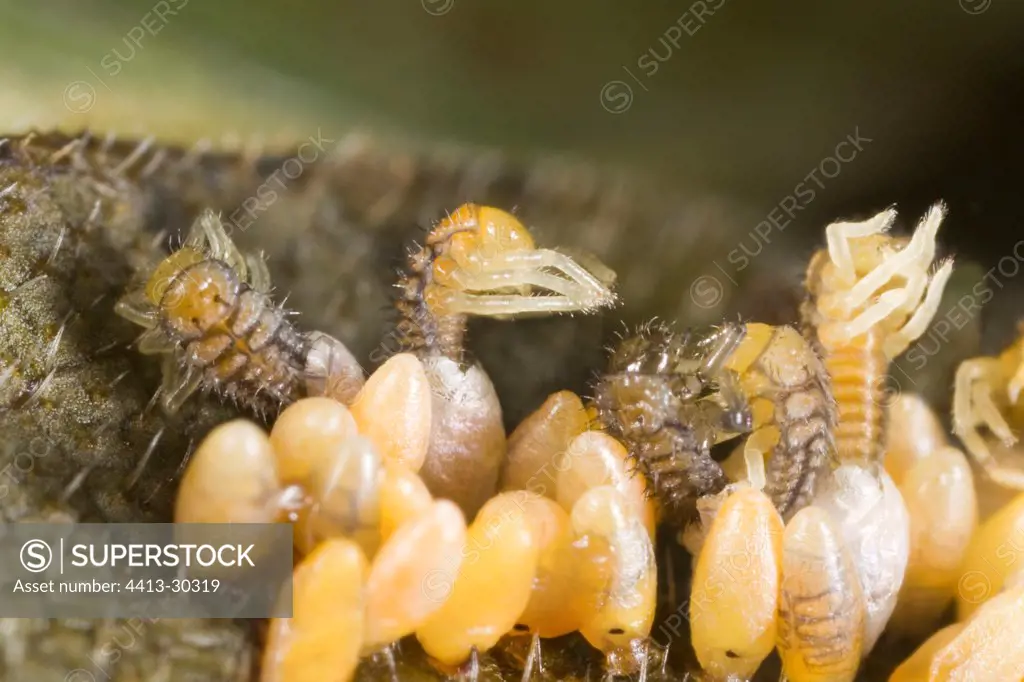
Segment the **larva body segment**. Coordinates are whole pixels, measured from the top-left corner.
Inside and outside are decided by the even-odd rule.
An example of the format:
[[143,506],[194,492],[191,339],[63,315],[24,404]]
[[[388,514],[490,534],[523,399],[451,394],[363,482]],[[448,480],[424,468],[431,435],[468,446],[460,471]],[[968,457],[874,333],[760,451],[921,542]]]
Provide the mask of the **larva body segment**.
[[783,537],[781,585],[779,603],[777,645],[785,673],[792,682],[848,682],[854,679],[860,663],[864,634],[865,612],[860,585],[855,566],[827,512],[812,505],[797,512],[786,527]]
[[741,447],[753,457],[766,457],[764,491],[772,500],[783,519],[787,519],[810,501],[822,476],[836,458],[833,434],[838,418],[830,380],[824,364],[806,340],[793,327],[748,323],[743,342],[725,362],[725,369],[736,373],[744,394],[754,407],[753,432]]

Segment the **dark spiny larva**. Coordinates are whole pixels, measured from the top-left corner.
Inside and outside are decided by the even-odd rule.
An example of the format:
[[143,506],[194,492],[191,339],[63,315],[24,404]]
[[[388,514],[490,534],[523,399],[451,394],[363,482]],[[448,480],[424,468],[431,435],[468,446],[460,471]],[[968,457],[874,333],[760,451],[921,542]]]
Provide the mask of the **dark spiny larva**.
[[183,247],[164,259],[149,275],[144,284],[132,290],[118,302],[116,312],[147,329],[138,342],[141,353],[165,353],[164,378],[160,400],[167,411],[173,413],[198,388],[211,390],[263,413],[300,398],[303,374],[310,348],[309,341],[288,322],[286,312],[275,305],[269,295],[269,276],[261,259],[239,254],[215,214],[208,211],[199,216]]
[[612,349],[607,372],[596,382],[594,402],[601,421],[610,432],[625,443],[637,469],[643,474],[669,517],[679,522],[696,519],[696,502],[699,497],[721,491],[728,482],[720,465],[711,456],[711,450],[720,433],[749,427],[750,415],[743,396],[730,390],[721,390],[714,380],[724,361],[744,336],[740,325],[730,325],[706,334],[689,331],[677,333],[662,325],[647,325]]

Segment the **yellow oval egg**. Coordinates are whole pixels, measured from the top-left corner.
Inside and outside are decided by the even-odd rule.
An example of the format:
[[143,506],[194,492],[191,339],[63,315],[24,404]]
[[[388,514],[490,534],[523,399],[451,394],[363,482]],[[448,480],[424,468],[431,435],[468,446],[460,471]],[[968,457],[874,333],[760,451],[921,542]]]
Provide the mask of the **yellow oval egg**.
[[886,430],[886,443],[884,465],[887,471],[897,486],[901,486],[905,476],[918,462],[948,445],[946,432],[938,418],[924,399],[916,394],[900,393],[889,407],[889,421]]
[[653,536],[655,524],[655,513],[653,504],[646,491],[646,484],[643,476],[633,472],[626,447],[612,436],[600,431],[587,431],[571,441],[561,463],[557,465],[559,470],[556,481],[556,499],[566,511],[571,511],[576,503],[587,491],[600,486],[610,485],[620,492],[624,499],[634,510],[649,533]]
[[585,556],[573,546],[574,537],[571,531],[568,514],[553,500],[523,491],[520,503],[538,541],[540,552],[537,571],[533,581],[529,602],[517,622],[516,630],[533,632],[542,637],[556,637],[575,631],[579,626],[580,619],[573,602],[579,598],[581,590],[579,564]]
[[983,604],[963,623],[964,627],[950,642],[937,651],[932,659],[929,679],[938,682],[957,680],[1024,680],[1024,647],[1021,635],[1024,630],[1024,586],[1003,591]]
[[441,500],[433,503],[420,517],[408,521],[394,532],[374,558],[366,585],[366,620],[365,643],[367,647],[389,643],[410,634],[442,606],[451,594],[437,594],[428,588],[430,579],[440,574],[457,572],[461,561],[461,553],[467,538],[466,524],[460,509],[451,501]]
[[611,552],[611,561],[606,591],[598,597],[595,613],[581,622],[579,630],[592,646],[606,653],[629,648],[634,641],[648,637],[653,620],[657,593],[657,574],[652,540],[636,510],[621,492],[612,486],[599,486],[586,492],[577,500],[570,515],[570,522],[574,533],[583,543],[606,544]]
[[394,531],[407,521],[418,517],[427,511],[431,506],[433,499],[428,489],[419,476],[398,462],[384,460],[381,475],[379,494],[380,500],[380,533],[382,541],[386,541]]
[[859,579],[853,562],[827,512],[812,505],[800,510],[789,522],[783,534],[782,567],[779,601],[777,646],[785,673],[791,682],[849,682],[855,678],[861,659],[866,614]]
[[1002,589],[1006,577],[1024,561],[1024,494],[1021,494],[979,526],[967,549],[965,558],[960,570],[956,594],[958,619],[962,620],[971,615],[979,605]]
[[449,576],[436,576],[429,588],[440,596],[447,588],[452,591],[444,603],[416,632],[416,637],[429,655],[446,665],[457,665],[467,660],[472,650],[487,651],[512,628],[528,603],[539,554],[537,542],[529,521],[510,493],[497,496],[484,505],[470,527],[459,567]]
[[293,618],[272,618],[263,657],[261,682],[347,682],[352,679],[357,666],[363,641],[364,583],[366,576],[366,561],[359,547],[349,540],[339,538],[325,541],[295,569],[292,586]]
[[358,433],[357,426],[348,409],[338,401],[323,396],[302,399],[285,408],[278,417],[271,431],[270,439],[277,457],[279,471],[282,481],[289,483],[304,483],[314,462],[334,456],[335,451],[347,440]]
[[931,631],[955,596],[962,562],[977,525],[977,503],[972,472],[966,457],[958,449],[946,447],[919,461],[906,474],[900,489],[910,516],[910,556],[903,583],[889,627],[894,631],[913,636],[921,636]]
[[723,679],[730,676],[746,679],[751,677],[775,646],[783,530],[783,522],[771,501],[763,492],[749,487],[741,487],[727,497],[719,509],[704,542],[693,574],[690,605],[691,637],[695,653],[705,672]]
[[927,682],[930,678],[930,668],[935,654],[958,636],[964,627],[964,623],[955,623],[939,630],[929,638],[904,661],[890,676],[889,682]]
[[411,353],[401,353],[391,357],[369,377],[349,408],[359,428],[359,432],[373,443],[383,460],[398,462],[415,472],[422,467],[430,441],[432,399],[430,386],[423,364]]
[[275,521],[279,513],[276,503],[281,487],[277,474],[274,451],[266,434],[258,425],[245,420],[234,420],[214,428],[198,447],[183,475],[176,501],[175,523],[270,523]]
[[556,464],[567,451],[570,443],[574,438],[587,430],[590,420],[583,403],[577,395],[570,391],[560,391],[549,396],[544,404],[520,423],[508,438],[508,451],[500,478],[501,490],[529,490],[553,499],[555,495]]

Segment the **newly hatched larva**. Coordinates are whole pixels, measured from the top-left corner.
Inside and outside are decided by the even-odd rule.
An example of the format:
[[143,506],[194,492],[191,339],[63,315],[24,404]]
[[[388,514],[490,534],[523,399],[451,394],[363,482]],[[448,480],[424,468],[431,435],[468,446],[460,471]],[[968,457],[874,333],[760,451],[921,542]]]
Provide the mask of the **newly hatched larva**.
[[321,389],[325,383],[324,368],[331,366],[332,384],[350,392],[362,382],[362,371],[344,346],[327,335],[308,336],[298,331],[288,320],[288,313],[271,301],[269,273],[261,257],[241,254],[228,236],[218,216],[207,209],[196,219],[181,248],[171,254],[145,275],[115,306],[115,312],[146,329],[137,343],[141,353],[164,355],[160,401],[166,411],[175,412],[199,388],[212,390],[260,412],[270,412],[301,397],[307,392],[306,380]]
[[860,664],[864,637],[865,611],[859,580],[853,561],[829,513],[811,504],[798,512],[787,525],[783,534],[782,565],[779,601],[777,646],[786,677],[792,682],[849,682],[853,680]]
[[[831,463],[832,450],[831,429],[837,417],[823,364],[805,339],[791,327],[732,323],[709,331],[676,333],[663,325],[648,325],[614,349],[608,369],[595,386],[595,407],[602,423],[627,445],[639,471],[643,472],[668,518],[681,525],[696,519],[697,499],[720,492],[731,480],[739,480],[749,472],[787,518],[808,501],[823,470]],[[721,464],[711,457],[712,444],[747,434],[736,455],[741,467],[730,477],[729,464]]]
[[905,576],[889,626],[893,631],[912,636],[919,636],[931,631],[955,596],[961,573],[959,569],[978,523],[978,507],[972,472],[968,460],[961,451],[949,446],[946,434],[934,413],[920,397],[912,394],[901,394],[891,406],[887,437],[885,466],[900,491],[907,509],[910,523],[909,557]]
[[844,462],[882,463],[885,440],[886,405],[890,402],[886,386],[889,364],[923,333],[934,316],[952,269],[952,260],[945,261],[933,275],[930,271],[936,250],[936,233],[946,212],[943,203],[936,204],[928,212],[909,239],[892,237],[887,233],[897,214],[891,208],[863,222],[835,222],[826,227],[827,248],[816,253],[809,264],[805,285],[809,296],[802,309],[803,321],[812,340],[818,345],[831,380],[840,415],[835,435],[838,458]]
[[690,605],[691,640],[697,659],[712,680],[750,679],[776,645],[779,588],[782,560],[783,520],[769,498],[761,491],[746,484],[739,484],[727,488],[703,543],[693,572]]
[[749,408],[736,382],[715,383],[727,358],[741,344],[745,329],[739,324],[729,324],[703,335],[690,329],[679,333],[665,325],[651,324],[626,337],[612,350],[607,368],[594,386],[594,404],[601,425],[626,445],[637,469],[643,474],[666,516],[681,524],[696,519],[696,500],[702,496],[719,492],[729,483],[720,464],[711,458],[711,448],[716,442],[750,430],[752,421]]
[[1021,322],[1018,326],[1019,339],[997,357],[982,357],[966,360],[958,368],[954,386],[953,429],[969,453],[995,482],[1011,488],[1024,490],[1024,469],[1003,463],[990,450],[990,441],[979,432],[979,427],[984,427],[1001,442],[1010,455],[1021,454],[1016,447],[1019,440],[1015,431],[1024,428],[1024,326]]
[[494,494],[506,444],[500,405],[492,383],[480,364],[467,360],[463,347],[467,316],[507,317],[564,312],[589,312],[614,304],[615,297],[604,282],[563,253],[537,248],[527,229],[514,216],[496,208],[465,204],[438,223],[428,235],[424,246],[410,254],[408,272],[399,283],[402,294],[398,307],[403,319],[398,328],[404,346],[422,360],[430,380],[433,399],[433,422],[429,449],[420,474],[434,495],[456,501],[470,518]]

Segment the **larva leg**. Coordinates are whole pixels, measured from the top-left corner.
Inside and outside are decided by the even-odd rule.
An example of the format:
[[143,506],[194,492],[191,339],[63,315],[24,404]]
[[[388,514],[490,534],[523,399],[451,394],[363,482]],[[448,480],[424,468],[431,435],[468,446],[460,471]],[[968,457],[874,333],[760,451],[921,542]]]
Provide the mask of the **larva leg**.
[[507,316],[537,313],[575,312],[582,309],[577,301],[557,296],[487,295],[467,294],[460,292],[451,292],[446,295],[445,308],[449,313],[479,316]]
[[202,382],[202,372],[193,368],[192,366],[182,367],[178,358],[173,353],[165,355],[163,363],[163,380],[161,388],[161,403],[166,412],[170,414],[176,413],[192,394],[196,393]]
[[[514,251],[497,254],[481,262],[474,273],[463,277],[467,288],[472,289],[494,286],[495,277],[501,282],[500,286],[535,285],[554,291],[564,290],[564,296],[571,301],[572,310],[585,310],[611,305],[615,300],[614,294],[596,277],[566,255],[552,250],[540,249],[527,251]],[[543,272],[544,267],[554,270],[568,279],[556,277]],[[483,287],[476,287],[476,278],[482,278]]]
[[272,287],[270,274],[265,259],[260,255],[251,254],[244,257],[248,270],[248,280],[251,287],[255,290],[262,293],[270,293]]
[[855,280],[855,266],[849,243],[853,239],[864,237],[888,231],[894,222],[896,215],[895,209],[890,208],[865,221],[859,222],[843,222],[833,223],[826,228],[826,237],[829,256],[844,280],[851,283]]
[[159,328],[155,328],[148,330],[141,335],[137,342],[137,346],[140,353],[147,355],[154,355],[174,352],[176,347],[173,341]]
[[485,291],[524,287],[541,289],[554,293],[554,297],[573,302],[587,301],[589,295],[585,288],[563,278],[543,272],[531,270],[513,270],[502,272],[473,274],[457,273],[452,276],[461,289],[468,291]]
[[765,456],[772,451],[779,439],[779,432],[777,428],[771,426],[757,430],[751,434],[744,445],[744,457],[746,468],[747,479],[751,486],[759,491],[764,489],[766,484],[765,461]]
[[[934,275],[929,283],[924,299],[901,329],[889,336],[886,340],[884,346],[887,357],[893,359],[906,350],[912,342],[921,336],[931,322],[938,310],[945,287],[952,273],[953,261],[948,259]],[[912,302],[919,299],[916,295],[911,298]]]
[[999,411],[991,395],[994,386],[998,385],[1002,379],[1001,365],[993,358],[975,358],[962,363],[957,371],[954,390],[953,431],[964,444],[970,454],[993,480],[1003,486],[1024,490],[1024,472],[999,464],[976,427],[982,425],[987,427],[1008,447],[1018,442],[1009,425]]

